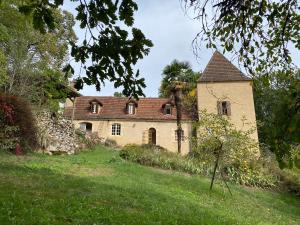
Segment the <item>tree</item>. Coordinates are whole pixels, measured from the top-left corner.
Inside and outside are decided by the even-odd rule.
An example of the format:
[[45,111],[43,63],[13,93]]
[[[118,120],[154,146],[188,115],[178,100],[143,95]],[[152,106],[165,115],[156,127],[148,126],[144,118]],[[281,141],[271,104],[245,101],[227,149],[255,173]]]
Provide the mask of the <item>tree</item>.
[[193,104],[196,102],[196,95],[192,95],[191,93],[195,92],[197,84],[197,80],[199,79],[199,74],[192,71],[191,65],[187,62],[181,62],[177,60],[173,60],[171,64],[166,66],[163,70],[163,79],[160,86],[159,91],[159,97],[170,97],[174,98],[176,107],[177,125],[177,129],[178,153],[182,152],[181,151],[181,139],[182,131],[181,124],[182,106],[184,106],[186,111],[193,115],[194,115],[196,119],[198,115],[197,110],[197,104]]
[[159,89],[159,96],[162,97],[170,97],[174,88],[174,82],[180,82],[185,83],[183,90],[183,92],[185,95],[189,92],[195,89],[197,85],[197,81],[199,78],[199,73],[193,71],[189,62],[181,62],[175,59],[168,65],[164,67],[162,74],[163,78]]
[[225,182],[224,173],[227,167],[233,165],[238,168],[242,166],[245,162],[248,163],[252,160],[258,157],[259,153],[258,144],[248,136],[255,131],[255,128],[243,131],[241,130],[237,130],[229,120],[229,119],[223,116],[210,113],[206,111],[201,111],[199,114],[200,120],[194,123],[194,125],[197,130],[197,135],[194,139],[193,150],[194,157],[196,157],[202,161],[210,164],[214,164],[213,174],[210,187],[212,190],[217,171],[219,171],[222,178]]
[[120,92],[114,92],[114,95],[112,96],[117,97],[126,97]]
[[[77,0],[78,5],[76,8],[77,13],[76,18],[80,24],[80,28],[85,29],[86,35],[84,40],[80,45],[74,41],[70,41],[71,47],[71,55],[75,60],[83,65],[82,69],[86,72],[86,76],[77,78],[76,88],[81,89],[84,83],[88,85],[95,85],[97,90],[100,90],[105,81],[108,80],[114,83],[115,88],[122,86],[124,88],[123,93],[127,96],[132,96],[137,98],[143,95],[142,87],[145,88],[145,79],[139,77],[139,70],[134,72],[133,67],[138,61],[148,54],[150,49],[153,45],[152,42],[145,37],[141,30],[133,27],[134,21],[133,14],[138,8],[137,4],[132,0],[122,0],[118,1],[106,0],[105,1],[91,0],[87,1],[83,0]],[[34,27],[44,33],[54,30],[57,24],[53,14],[53,10],[64,4],[64,0],[46,0],[42,1],[36,0],[27,0],[24,5],[19,7],[20,11],[32,17]],[[74,74],[74,70],[70,64],[65,67],[65,71]],[[128,28],[122,29],[119,24],[124,24]],[[90,66],[87,62],[90,59],[92,62]]]
[[6,71],[7,65],[7,60],[2,50],[0,48],[0,86],[4,84],[7,78],[7,69]]
[[289,48],[295,48],[300,50],[300,15],[299,0],[284,0],[280,1],[256,0],[183,0],[187,10],[191,8],[196,12],[195,18],[200,21],[201,29],[194,41],[196,52],[198,47],[203,41],[207,43],[206,47],[215,48],[219,44],[226,52],[234,52],[238,55],[239,59],[252,75],[256,75],[257,72],[266,74],[277,68],[288,70],[293,67],[291,55]]
[[4,1],[0,7],[0,50],[5,56],[5,79],[1,79],[0,90],[6,93],[23,97],[36,106],[50,106],[53,110],[57,110],[58,106],[58,100],[65,99],[68,90],[66,88],[68,80],[61,71],[68,59],[68,42],[77,40],[73,30],[74,20],[70,13],[57,10],[53,10],[54,17],[59,23],[54,31],[50,33],[42,34],[33,28],[31,20],[19,12],[14,5],[10,4],[12,2]]
[[163,77],[159,90],[159,97],[168,97],[172,96],[175,89],[176,85],[181,84],[182,86],[182,103],[183,107],[192,117],[196,118],[198,117],[197,100],[197,82],[201,75],[201,72],[195,72],[193,71],[189,62],[181,62],[175,59],[168,65],[164,67],[162,75]]
[[300,101],[299,103],[300,95],[300,72],[298,71],[292,74],[288,71],[277,71],[272,74],[270,78],[263,76],[254,83],[255,92],[254,90],[255,104],[257,118],[260,122],[260,126],[258,128],[260,142],[267,144],[276,155],[278,161],[282,167],[290,166],[288,167],[293,167],[300,157],[300,149],[296,147],[300,145]]
[[[207,43],[206,47],[211,48],[217,48],[218,44],[223,50],[223,52],[233,52],[238,56],[239,60],[246,69],[248,73],[254,77],[258,86],[263,87],[261,96],[259,102],[262,103],[262,107],[269,107],[271,111],[267,112],[263,109],[258,113],[267,113],[271,120],[268,125],[268,119],[259,116],[263,121],[265,125],[264,132],[259,133],[267,139],[263,141],[270,144],[272,150],[276,153],[277,159],[283,167],[285,165],[284,161],[291,161],[291,147],[295,142],[298,143],[298,129],[294,127],[298,122],[300,101],[298,97],[298,88],[299,78],[296,77],[295,68],[292,59],[290,49],[300,50],[300,13],[299,0],[285,0],[279,1],[255,0],[256,1],[247,0],[183,0],[187,10],[192,9],[198,14],[194,17],[199,20],[201,25],[201,30],[196,37],[194,41],[196,55],[201,43]],[[284,88],[274,89],[273,83],[276,79],[276,70],[285,71],[282,75],[286,77],[290,77],[294,80],[285,91]],[[269,104],[261,100],[268,96],[273,96],[274,93],[274,99],[267,99],[274,104]],[[286,156],[289,160],[283,160]],[[267,87],[263,83],[267,83]]]

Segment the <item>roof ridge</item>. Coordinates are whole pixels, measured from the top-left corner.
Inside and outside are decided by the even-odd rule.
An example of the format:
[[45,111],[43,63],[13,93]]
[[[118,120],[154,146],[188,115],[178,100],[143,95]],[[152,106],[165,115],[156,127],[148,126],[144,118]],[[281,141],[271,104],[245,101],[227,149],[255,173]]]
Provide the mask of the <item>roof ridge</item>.
[[[131,97],[124,97],[108,96],[80,96],[80,98],[111,98],[128,100]],[[143,100],[144,98],[144,100],[159,99],[163,100],[170,99],[166,97],[163,98],[159,97],[141,97],[143,98],[139,98],[139,100]]]

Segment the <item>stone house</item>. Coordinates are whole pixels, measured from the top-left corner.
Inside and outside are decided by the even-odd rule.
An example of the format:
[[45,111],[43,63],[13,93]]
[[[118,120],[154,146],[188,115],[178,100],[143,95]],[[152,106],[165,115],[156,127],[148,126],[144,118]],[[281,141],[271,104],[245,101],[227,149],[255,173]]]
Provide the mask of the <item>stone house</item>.
[[[72,101],[67,101],[65,105],[65,115],[68,117],[73,117],[73,122],[76,128],[80,128],[88,132],[94,133],[105,140],[114,140],[118,145],[135,144],[154,144],[159,145],[173,152],[177,152],[177,138],[176,107],[172,98],[142,98],[137,101],[123,97],[80,96],[74,99],[74,109]],[[256,122],[251,79],[242,74],[238,69],[219,52],[215,52],[209,62],[197,84],[197,89],[198,109],[201,110],[205,109],[209,112],[228,116],[234,125],[239,129],[249,129],[251,125],[256,127]],[[191,150],[190,139],[192,135],[192,125],[193,119],[188,112],[182,110],[182,128],[183,132],[182,143],[182,154],[186,154]],[[252,136],[253,139],[258,140],[257,131]]]

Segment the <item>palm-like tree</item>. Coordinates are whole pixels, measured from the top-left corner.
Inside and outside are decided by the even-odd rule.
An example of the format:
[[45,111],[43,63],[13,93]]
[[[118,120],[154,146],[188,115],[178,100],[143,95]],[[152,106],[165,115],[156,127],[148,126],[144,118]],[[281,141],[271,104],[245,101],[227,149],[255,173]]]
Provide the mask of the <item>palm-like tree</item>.
[[182,127],[181,128],[182,111],[182,91],[185,90],[188,83],[194,83],[190,81],[195,77],[190,64],[187,62],[179,62],[178,60],[174,60],[171,64],[166,66],[163,71],[163,79],[159,91],[160,97],[170,97],[174,98],[176,107],[177,119],[177,135],[178,149],[178,153],[181,153]]

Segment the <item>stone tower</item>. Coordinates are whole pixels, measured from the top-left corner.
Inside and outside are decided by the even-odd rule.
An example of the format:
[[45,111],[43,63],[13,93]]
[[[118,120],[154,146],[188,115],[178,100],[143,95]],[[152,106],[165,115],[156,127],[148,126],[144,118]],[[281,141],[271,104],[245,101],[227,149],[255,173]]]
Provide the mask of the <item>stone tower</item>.
[[237,129],[243,130],[247,130],[254,126],[255,132],[250,136],[254,139],[258,141],[258,138],[256,124],[256,119],[253,96],[252,84],[252,80],[246,76],[227,59],[220,53],[216,51],[210,60],[197,84],[198,104],[198,110],[206,110],[210,113],[216,113],[227,116]]

